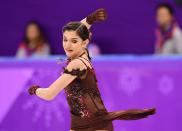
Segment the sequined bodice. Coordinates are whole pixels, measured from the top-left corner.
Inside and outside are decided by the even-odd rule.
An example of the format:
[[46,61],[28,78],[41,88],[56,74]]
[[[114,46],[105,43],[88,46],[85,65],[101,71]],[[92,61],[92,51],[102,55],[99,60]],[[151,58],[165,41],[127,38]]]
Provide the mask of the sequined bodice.
[[70,107],[70,110],[72,114],[80,116],[84,118],[88,118],[96,116],[107,112],[102,100],[101,97],[100,93],[98,88],[97,81],[94,70],[88,67],[87,69],[81,70],[77,69],[70,72],[66,69],[64,69],[64,73],[68,73],[72,75],[77,75],[77,78],[65,88],[65,91],[67,96],[67,100]]

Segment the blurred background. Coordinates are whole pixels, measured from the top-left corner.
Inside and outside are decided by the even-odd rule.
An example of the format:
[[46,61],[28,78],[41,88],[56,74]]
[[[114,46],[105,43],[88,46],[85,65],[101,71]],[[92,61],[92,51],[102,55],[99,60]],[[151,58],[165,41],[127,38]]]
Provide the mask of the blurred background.
[[0,25],[1,33],[0,31],[1,40],[0,49],[1,47],[0,54],[2,56],[14,56],[19,45],[22,41],[25,28],[27,22],[34,20],[39,22],[43,26],[48,40],[51,46],[51,54],[64,54],[62,47],[61,41],[62,41],[61,29],[63,25],[70,21],[79,21],[95,10],[102,7],[106,9],[109,15],[108,20],[103,23],[94,25],[92,29],[93,37],[92,41],[97,43],[102,50],[102,54],[152,54],[154,49],[155,37],[156,19],[155,12],[155,8],[158,4],[162,2],[166,2],[171,3],[175,8],[176,12],[176,17],[181,25],[182,21],[181,12],[182,12],[182,8],[180,4],[176,4],[177,0],[157,0],[152,0],[148,1],[144,0],[136,1],[132,0],[126,1],[99,1],[80,1],[82,0],[75,1],[71,0],[67,1],[63,1],[55,0],[54,2],[47,0],[44,1],[40,0],[36,0],[13,1],[8,0],[4,1],[1,1],[0,8],[0,12],[1,18]]
[[181,131],[182,127],[181,123],[182,113],[181,95],[182,67],[182,0],[130,0],[100,1],[94,0],[88,1],[76,0],[56,0],[52,1],[48,0],[16,0],[12,1],[8,0],[0,0],[0,77],[0,131],[68,131],[70,124],[69,111],[63,91],[55,100],[48,102],[41,100],[36,97],[28,95],[27,90],[29,86],[35,83],[47,88],[60,74],[65,63],[60,60],[66,59],[64,53],[62,46],[62,27],[67,23],[71,21],[80,21],[93,11],[99,8],[105,8],[108,14],[108,18],[105,22],[94,24],[91,29],[92,37],[88,48],[93,60],[93,64],[96,70],[102,96],[109,111],[133,108],[144,108],[157,107],[157,114],[147,119],[136,121],[114,121],[115,131]]

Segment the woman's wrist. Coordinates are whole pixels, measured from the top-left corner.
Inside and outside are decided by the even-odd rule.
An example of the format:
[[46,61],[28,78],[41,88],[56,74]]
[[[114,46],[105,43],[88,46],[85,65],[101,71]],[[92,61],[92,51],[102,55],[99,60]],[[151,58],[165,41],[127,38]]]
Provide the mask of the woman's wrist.
[[91,25],[87,22],[87,18],[83,18],[85,19],[81,20],[81,23],[85,25],[87,27],[88,31],[92,25]]
[[36,95],[36,92],[39,87],[40,89],[40,86],[36,85],[31,86],[28,90],[29,94],[32,95]]

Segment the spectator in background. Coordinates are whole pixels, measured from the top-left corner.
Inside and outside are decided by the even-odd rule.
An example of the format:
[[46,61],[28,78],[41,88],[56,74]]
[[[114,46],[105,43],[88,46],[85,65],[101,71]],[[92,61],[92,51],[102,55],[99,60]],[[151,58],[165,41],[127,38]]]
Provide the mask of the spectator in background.
[[156,17],[158,25],[158,27],[156,31],[156,39],[157,39],[155,47],[155,53],[158,54],[181,54],[182,52],[182,31],[178,25],[174,17],[174,10],[172,6],[168,4],[164,3],[157,6],[156,11]]
[[[97,56],[101,54],[101,51],[97,43],[93,42],[89,43],[88,48],[89,55],[92,57]],[[91,41],[92,35],[91,31],[90,33],[90,37],[89,40]]]
[[41,57],[48,56],[50,53],[50,48],[48,43],[47,42],[42,29],[38,22],[32,21],[30,22],[29,22],[25,28],[25,31],[23,40],[20,44],[17,51],[16,56],[16,57],[20,58],[31,57]]
[[101,54],[99,46],[95,43],[89,43],[88,48],[89,53],[91,57],[97,56]]

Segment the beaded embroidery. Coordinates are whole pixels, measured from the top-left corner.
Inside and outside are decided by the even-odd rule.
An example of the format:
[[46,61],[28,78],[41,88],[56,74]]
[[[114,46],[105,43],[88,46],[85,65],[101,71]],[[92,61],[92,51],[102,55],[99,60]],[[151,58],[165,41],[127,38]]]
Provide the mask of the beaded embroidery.
[[[98,89],[99,88],[85,87],[81,87],[81,81],[80,79],[76,79],[75,81],[68,86],[65,90],[67,97],[68,102],[71,108],[71,112],[74,114],[78,115],[84,118],[88,118],[91,117],[92,114],[91,113],[88,109],[86,104],[84,100],[84,94],[89,94],[93,97],[100,97],[100,93]],[[86,72],[86,69],[82,70],[78,69],[74,69],[71,71],[66,70],[68,69],[64,69],[64,73],[65,73],[78,76],[79,77],[83,76]]]
[[69,70],[63,67],[64,73],[78,76],[79,77],[83,76],[86,72],[86,69],[80,70],[79,68],[75,69],[70,70],[72,71],[67,71]]

